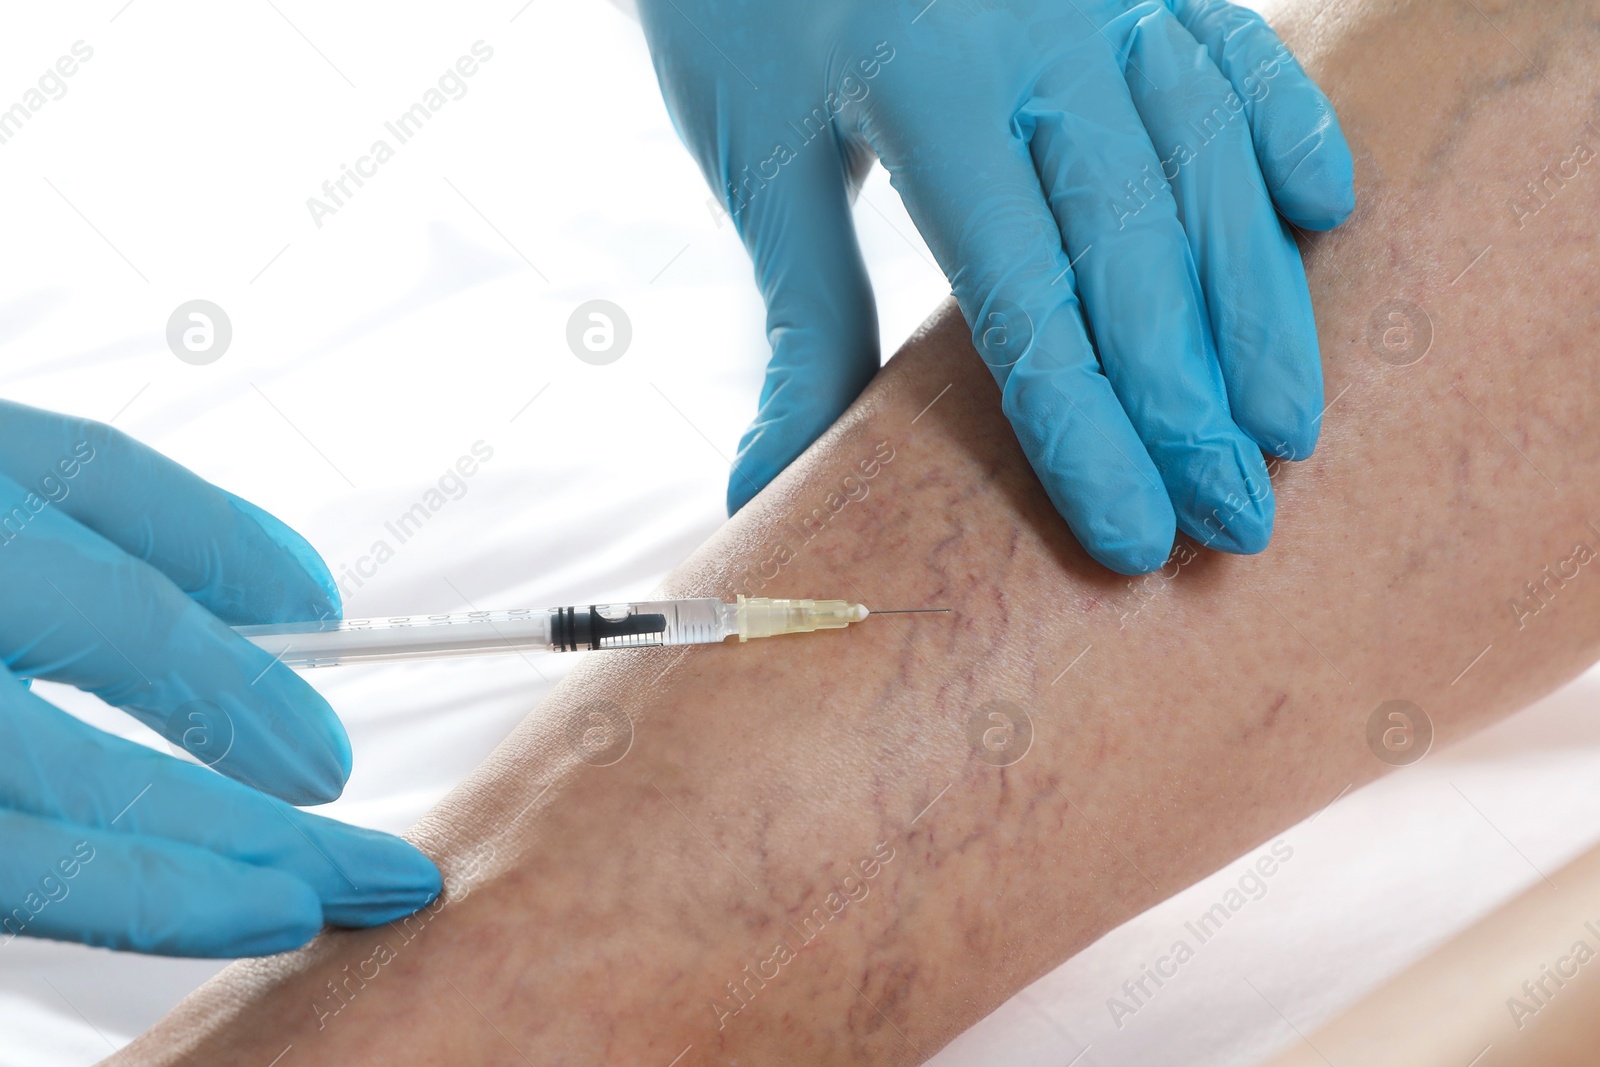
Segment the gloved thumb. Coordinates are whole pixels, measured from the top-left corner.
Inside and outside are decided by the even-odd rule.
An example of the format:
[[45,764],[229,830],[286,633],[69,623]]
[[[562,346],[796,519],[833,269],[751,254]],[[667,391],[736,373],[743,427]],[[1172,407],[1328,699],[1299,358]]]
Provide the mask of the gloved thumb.
[[826,131],[796,149],[743,172],[744,180],[728,190],[729,207],[752,259],[767,311],[766,326],[771,355],[756,417],[741,439],[727,493],[728,513],[735,513],[830,426],[866,386],[879,367],[877,318],[871,288],[853,228],[847,172],[836,142]]

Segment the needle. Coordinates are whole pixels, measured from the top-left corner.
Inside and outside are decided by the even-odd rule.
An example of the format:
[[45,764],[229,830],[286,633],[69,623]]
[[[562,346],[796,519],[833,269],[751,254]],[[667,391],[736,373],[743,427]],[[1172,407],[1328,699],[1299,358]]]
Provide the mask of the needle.
[[923,609],[888,609],[884,610],[876,609],[869,609],[869,614],[894,614],[917,613],[949,613],[952,609],[946,608],[925,608]]

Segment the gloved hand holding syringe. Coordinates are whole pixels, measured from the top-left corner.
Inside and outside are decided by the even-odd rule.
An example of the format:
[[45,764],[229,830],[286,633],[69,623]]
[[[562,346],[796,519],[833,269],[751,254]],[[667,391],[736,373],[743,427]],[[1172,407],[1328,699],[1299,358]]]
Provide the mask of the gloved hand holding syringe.
[[571,651],[719,643],[736,635],[740,640],[842,628],[876,614],[946,612],[946,608],[901,609],[873,612],[863,605],[842,600],[783,599],[739,596],[732,604],[712,597],[553,608],[466,612],[366,620],[338,620],[239,626],[234,630],[290,667],[303,668],[344,664],[529,651]]

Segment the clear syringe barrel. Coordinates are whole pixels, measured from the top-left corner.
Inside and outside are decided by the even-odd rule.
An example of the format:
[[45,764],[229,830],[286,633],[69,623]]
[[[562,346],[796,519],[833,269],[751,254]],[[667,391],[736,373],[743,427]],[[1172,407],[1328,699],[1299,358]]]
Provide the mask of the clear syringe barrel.
[[735,635],[741,640],[843,628],[868,616],[866,607],[841,600],[751,598],[740,595],[732,605],[713,597],[553,608],[545,610],[522,609],[395,617],[382,619],[240,626],[235,631],[291,667],[322,667],[346,663],[379,662],[481,654],[635,648],[717,643]]
[[478,654],[615,649],[719,642],[731,635],[729,605],[714,597],[675,600],[535,609],[523,609],[236,627],[238,633],[292,667],[313,667],[362,662],[381,662]]

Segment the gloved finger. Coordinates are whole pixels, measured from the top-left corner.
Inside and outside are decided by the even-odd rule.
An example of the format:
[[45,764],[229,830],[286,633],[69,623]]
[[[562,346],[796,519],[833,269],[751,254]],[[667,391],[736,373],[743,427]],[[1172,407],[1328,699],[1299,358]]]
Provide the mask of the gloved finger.
[[756,417],[742,438],[727,493],[729,514],[735,513],[831,425],[865,387],[879,367],[878,323],[871,287],[855,236],[845,162],[830,132],[809,143],[760,188],[751,185],[740,191],[733,206],[735,222],[751,255],[767,310],[766,326],[771,355]]
[[1127,85],[1161,165],[1148,181],[1169,183],[1200,279],[1234,421],[1265,451],[1284,458],[1305,459],[1314,449],[1320,427],[1323,391],[1316,327],[1302,261],[1291,233],[1272,205],[1261,178],[1248,126],[1232,89],[1194,38],[1163,8],[1151,4],[1152,10],[1133,25],[1128,42]]
[[0,866],[0,900],[11,908],[0,917],[0,945],[19,935],[77,942],[114,949],[173,956],[222,958],[271,954],[290,950],[308,942],[322,926],[322,912],[312,889],[293,875],[228,859],[213,852],[171,841],[134,837],[0,809],[0,835],[7,843],[5,861]]
[[[1095,359],[1076,301],[1060,308],[1037,330],[1032,346],[1012,368],[1002,387],[1002,409],[1012,425],[1022,448],[1053,503],[1085,550],[1102,565],[1125,575],[1145,574],[1158,568],[1170,557],[1175,531],[1174,509],[1156,470]],[[1003,317],[989,316],[989,330],[1003,329]]]
[[1331,102],[1257,12],[1220,0],[1166,0],[1167,5],[1192,35],[1204,46],[1213,62],[1236,90],[1247,117],[1260,168],[1277,209],[1294,224],[1310,230],[1330,230],[1344,221],[1355,208],[1352,156]]
[[36,517],[48,508],[63,512],[127,552],[159,569],[180,588],[230,625],[313,620],[340,615],[339,591],[320,556],[290,528],[257,507],[219,489],[154,450],[104,424],[0,401],[0,471],[22,487],[23,494],[0,499],[0,547],[24,535]]
[[[399,838],[309,814],[192,764],[92,728],[0,677],[0,750],[15,754],[0,764],[0,807],[118,837],[176,844],[235,863],[282,873],[314,895],[317,920],[337,925],[368,926],[393,920],[428,904],[440,891],[440,875],[433,863],[413,846]],[[146,891],[129,883],[122,890]]]
[[[1031,130],[1031,150],[1055,218],[1075,263],[1076,282],[1105,373],[1161,475],[1176,513],[1178,527],[1208,547],[1248,554],[1265,548],[1273,524],[1273,498],[1260,451],[1232,420],[1190,248],[1145,129],[1125,90],[1122,73],[1109,53],[1097,49],[1056,65],[1042,75],[1022,113]],[[1144,181],[1138,195],[1111,201],[1104,190]]]
[[948,275],[972,332],[974,346],[1001,383],[1003,408],[1047,493],[1086,550],[1103,565],[1127,575],[1158,568],[1170,554],[1174,533],[1173,506],[1149,453],[1099,366],[1083,324],[1058,228],[1043,197],[1025,142],[1015,129],[974,130],[952,139],[948,130],[906,128],[906,144],[887,144],[879,150],[913,218]]
[[[270,655],[241,638],[157,571],[52,507],[32,517],[26,534],[0,547],[0,587],[6,590],[7,611],[0,614],[0,658],[12,672],[71,684],[121,708],[225,774],[296,803],[322,803],[339,795],[351,766],[349,742],[341,723],[318,693]],[[15,498],[21,487],[0,475],[0,500]]]

